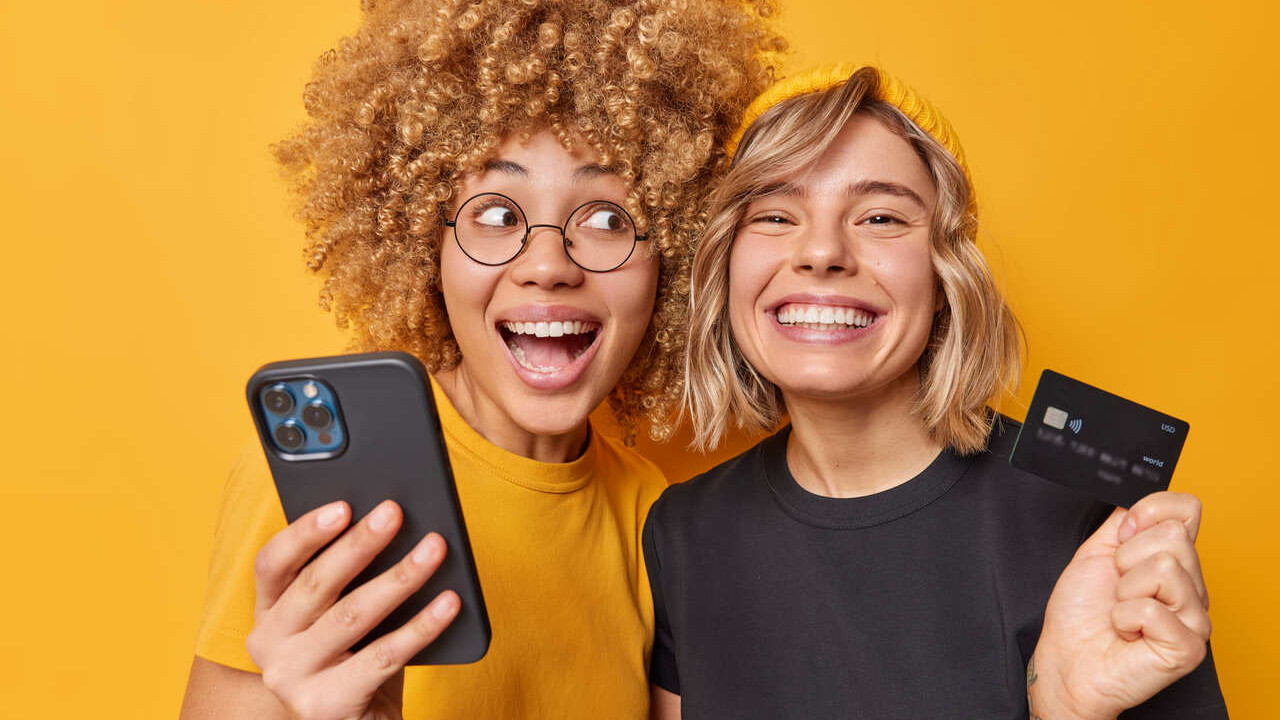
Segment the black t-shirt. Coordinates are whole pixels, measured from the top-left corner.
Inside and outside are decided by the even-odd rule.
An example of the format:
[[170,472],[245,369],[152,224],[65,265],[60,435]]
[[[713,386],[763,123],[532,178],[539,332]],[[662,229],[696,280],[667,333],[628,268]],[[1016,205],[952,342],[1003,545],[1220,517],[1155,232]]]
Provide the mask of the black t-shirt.
[[[741,455],[688,482],[670,486],[650,510],[642,545],[655,602],[656,622],[651,681],[682,696],[683,719],[818,718],[1027,718],[1024,670],[1038,639],[1046,603],[1056,580],[1080,543],[1103,522],[1113,508],[1011,467],[1007,459],[1019,424],[1000,416],[985,451],[964,457],[945,450],[917,477],[887,491],[859,498],[828,498],[809,493],[796,483],[786,463],[787,428]],[[1197,670],[1121,718],[1202,719],[1228,717],[1210,655]]]

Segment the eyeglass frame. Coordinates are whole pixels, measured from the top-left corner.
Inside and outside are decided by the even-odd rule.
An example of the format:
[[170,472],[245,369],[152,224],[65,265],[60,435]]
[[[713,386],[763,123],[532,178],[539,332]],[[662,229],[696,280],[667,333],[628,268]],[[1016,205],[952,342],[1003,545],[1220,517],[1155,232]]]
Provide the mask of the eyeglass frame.
[[[585,271],[595,273],[606,273],[617,269],[626,264],[634,253],[637,243],[649,240],[648,234],[640,235],[636,230],[635,221],[622,205],[610,201],[597,199],[582,203],[569,212],[563,226],[548,224],[529,224],[527,216],[522,207],[513,198],[497,192],[482,192],[472,196],[459,205],[459,209],[452,220],[443,221],[444,226],[454,229],[455,242],[459,248],[468,258],[477,263],[489,267],[496,267],[508,264],[521,255],[527,247],[529,238],[534,228],[548,228],[558,230],[562,239],[562,246],[566,256],[575,266]],[[471,255],[462,244],[457,231],[457,222],[462,210],[470,203],[481,196],[495,196],[510,202],[518,211],[526,227],[518,250],[509,258],[500,262],[492,263],[480,260]],[[603,270],[598,270],[586,267],[577,261],[569,251],[568,225],[579,210],[594,204],[608,204],[620,210],[631,225],[633,233],[633,241],[632,246],[625,258],[613,267]]]

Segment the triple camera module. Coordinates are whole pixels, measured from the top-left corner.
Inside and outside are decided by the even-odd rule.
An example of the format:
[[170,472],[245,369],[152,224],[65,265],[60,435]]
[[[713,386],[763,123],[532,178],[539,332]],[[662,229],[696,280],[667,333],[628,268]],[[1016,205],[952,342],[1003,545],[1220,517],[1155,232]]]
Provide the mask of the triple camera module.
[[292,456],[330,456],[343,445],[343,431],[336,412],[336,400],[331,389],[319,380],[303,378],[272,383],[260,390],[259,399],[271,438],[278,449]]

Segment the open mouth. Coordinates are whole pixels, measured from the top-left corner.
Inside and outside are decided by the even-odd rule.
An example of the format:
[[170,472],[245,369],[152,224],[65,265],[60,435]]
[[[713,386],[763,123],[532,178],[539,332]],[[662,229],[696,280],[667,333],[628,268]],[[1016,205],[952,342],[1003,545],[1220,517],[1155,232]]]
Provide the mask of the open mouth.
[[503,321],[498,324],[499,333],[515,361],[523,368],[535,373],[550,374],[564,370],[589,351],[597,339],[601,327],[599,323],[588,321]]
[[881,316],[872,311],[860,308],[813,304],[788,303],[778,307],[774,312],[775,319],[782,326],[829,332],[865,328],[875,323]]

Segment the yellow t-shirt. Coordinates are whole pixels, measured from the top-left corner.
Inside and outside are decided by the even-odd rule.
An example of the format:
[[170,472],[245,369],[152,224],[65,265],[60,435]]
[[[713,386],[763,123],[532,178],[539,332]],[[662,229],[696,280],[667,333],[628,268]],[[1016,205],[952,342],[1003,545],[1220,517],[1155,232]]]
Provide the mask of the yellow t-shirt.
[[[655,620],[639,537],[648,508],[666,486],[659,469],[619,443],[593,432],[585,454],[570,463],[548,464],[518,456],[494,446],[466,424],[433,381],[433,389],[492,628],[492,642],[485,657],[472,665],[406,667],[404,707],[406,718],[575,718],[612,720],[648,716],[648,666]],[[253,564],[257,551],[287,524],[260,448],[244,453],[228,480],[217,528],[207,593],[195,654],[226,666],[257,672],[244,646],[253,624],[254,589]]]

